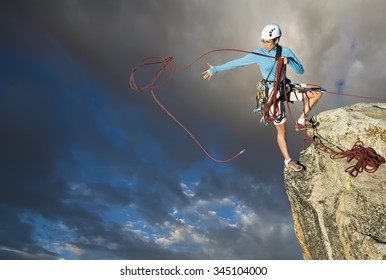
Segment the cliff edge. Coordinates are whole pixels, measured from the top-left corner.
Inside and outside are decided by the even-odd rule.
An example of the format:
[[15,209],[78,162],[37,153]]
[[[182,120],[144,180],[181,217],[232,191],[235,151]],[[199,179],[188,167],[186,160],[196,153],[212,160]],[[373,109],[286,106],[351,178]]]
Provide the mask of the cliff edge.
[[[296,236],[301,247],[305,259],[386,259],[386,164],[382,164],[374,173],[360,172],[355,178],[344,170],[356,163],[356,158],[349,162],[346,158],[332,159],[329,153],[322,151],[318,145],[311,144],[308,148],[301,152],[300,161],[307,168],[305,172],[298,173],[285,169],[285,184],[292,211]],[[335,150],[351,150],[356,140],[362,140],[364,147],[372,147],[381,157],[386,157],[386,103],[372,104],[358,104],[329,111],[323,112],[313,118],[316,124],[314,128],[307,131],[309,137],[316,137],[325,145]]]

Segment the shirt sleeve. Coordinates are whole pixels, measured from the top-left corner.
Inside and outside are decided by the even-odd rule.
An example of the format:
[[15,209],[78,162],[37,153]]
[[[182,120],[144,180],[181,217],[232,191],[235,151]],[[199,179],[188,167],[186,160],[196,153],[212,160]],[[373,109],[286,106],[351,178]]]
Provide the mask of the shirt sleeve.
[[213,74],[220,72],[237,68],[249,65],[258,63],[257,58],[257,56],[253,54],[248,54],[243,57],[230,61],[221,65],[215,66],[211,68],[210,67],[210,72]]
[[300,62],[290,49],[286,48],[286,53],[283,54],[283,56],[286,56],[288,60],[288,65],[298,74],[302,74],[304,73],[304,69],[301,63]]

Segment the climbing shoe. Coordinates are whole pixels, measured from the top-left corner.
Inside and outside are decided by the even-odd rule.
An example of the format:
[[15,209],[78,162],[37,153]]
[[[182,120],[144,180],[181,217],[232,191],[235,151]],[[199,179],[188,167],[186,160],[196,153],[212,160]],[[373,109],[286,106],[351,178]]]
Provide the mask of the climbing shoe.
[[291,160],[287,165],[286,163],[286,167],[295,171],[295,172],[299,172],[304,171],[304,167],[301,165]]
[[306,120],[304,124],[301,124],[297,122],[296,123],[295,125],[296,131],[301,131],[312,128],[313,126],[310,122]]

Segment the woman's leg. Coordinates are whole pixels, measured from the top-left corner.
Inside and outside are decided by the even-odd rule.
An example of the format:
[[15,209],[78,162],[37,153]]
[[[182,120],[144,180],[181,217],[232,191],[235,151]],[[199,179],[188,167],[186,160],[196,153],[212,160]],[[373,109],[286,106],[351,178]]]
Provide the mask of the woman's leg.
[[289,155],[286,139],[286,124],[284,121],[284,123],[277,125],[276,124],[277,134],[277,140],[279,148],[284,158],[286,167],[290,168],[296,171],[296,172],[303,171],[304,167],[293,161],[291,159]]
[[277,130],[277,140],[279,148],[283,156],[286,161],[290,160],[286,139],[286,123],[281,123],[283,124],[275,125]]
[[304,100],[304,106],[303,111],[299,118],[304,119],[306,119],[310,111],[319,100],[322,96],[322,92],[318,91],[308,91],[303,94]]

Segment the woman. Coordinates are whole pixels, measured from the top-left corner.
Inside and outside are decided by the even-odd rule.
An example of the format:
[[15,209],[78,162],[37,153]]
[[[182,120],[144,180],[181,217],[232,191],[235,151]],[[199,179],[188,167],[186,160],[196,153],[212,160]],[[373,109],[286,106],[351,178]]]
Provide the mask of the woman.
[[[213,66],[208,63],[210,68],[202,73],[204,79],[209,80],[212,76],[218,72],[229,70],[248,65],[254,64],[258,64],[263,78],[269,89],[268,92],[269,98],[273,97],[269,95],[273,90],[276,71],[276,59],[272,57],[276,57],[279,50],[280,56],[284,58],[284,64],[289,65],[297,74],[304,74],[304,69],[300,62],[289,48],[279,46],[280,38],[282,34],[280,27],[276,24],[269,24],[263,28],[261,38],[264,48],[260,48],[255,50],[250,54],[238,59],[233,60],[221,65]],[[274,116],[275,120],[274,123],[277,130],[277,140],[280,151],[283,154],[285,166],[298,172],[304,170],[303,166],[292,160],[289,154],[286,139],[286,119],[285,108],[282,97],[278,103],[278,114]],[[296,131],[304,130],[312,126],[306,120],[309,112],[320,98],[322,94],[320,91],[316,91],[300,92],[294,89],[291,100],[299,100],[308,99],[304,106],[303,110],[296,124]],[[253,54],[254,53],[263,54],[271,57],[265,57]]]

